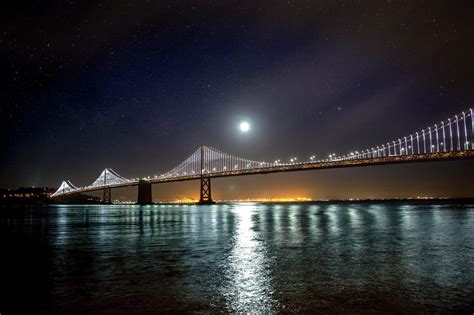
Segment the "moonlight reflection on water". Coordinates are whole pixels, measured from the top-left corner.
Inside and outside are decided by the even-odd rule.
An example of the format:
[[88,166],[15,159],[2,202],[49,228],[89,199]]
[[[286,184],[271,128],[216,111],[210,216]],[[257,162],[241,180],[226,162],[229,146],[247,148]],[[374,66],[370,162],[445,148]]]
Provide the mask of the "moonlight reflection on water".
[[240,205],[231,210],[236,217],[236,230],[232,242],[232,249],[229,255],[222,265],[223,270],[225,270],[225,284],[221,292],[225,297],[230,309],[237,312],[249,312],[253,311],[264,312],[268,312],[275,308],[276,302],[272,297],[273,295],[271,266],[271,259],[268,254],[265,242],[259,234],[252,216],[258,216],[256,205]]

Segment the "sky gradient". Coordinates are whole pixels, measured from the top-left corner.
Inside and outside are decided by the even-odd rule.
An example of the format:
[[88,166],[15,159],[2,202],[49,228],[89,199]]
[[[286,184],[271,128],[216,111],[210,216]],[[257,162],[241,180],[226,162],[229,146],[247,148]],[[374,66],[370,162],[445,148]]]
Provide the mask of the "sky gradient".
[[[0,38],[3,98],[0,115],[3,142],[0,159],[0,187],[35,186],[58,186],[64,178],[82,186],[92,182],[106,166],[127,178],[164,173],[182,161],[203,143],[233,155],[256,160],[288,160],[295,156],[301,160],[313,155],[324,158],[330,153],[343,153],[376,145],[404,136],[473,106],[474,75],[474,9],[471,1],[275,1],[271,3],[256,1],[186,1],[160,2],[148,1],[54,2],[42,1],[29,4],[12,2],[3,5]],[[474,166],[472,161],[317,171],[213,180],[213,192],[216,199],[299,195],[318,199],[411,196],[474,196],[472,185]],[[154,199],[172,199],[185,196],[198,197],[198,182],[154,186]],[[237,127],[242,120],[250,121],[251,131],[243,135]],[[122,195],[134,198],[135,190],[114,191],[114,197]]]

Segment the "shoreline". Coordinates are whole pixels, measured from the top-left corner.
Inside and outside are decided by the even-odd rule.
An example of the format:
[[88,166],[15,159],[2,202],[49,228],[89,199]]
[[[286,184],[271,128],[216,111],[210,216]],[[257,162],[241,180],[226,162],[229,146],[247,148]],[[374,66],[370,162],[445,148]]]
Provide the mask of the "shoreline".
[[[385,204],[389,203],[394,204],[436,204],[440,205],[445,204],[474,204],[474,198],[405,198],[389,198],[385,199],[368,199],[328,200],[313,200],[303,201],[299,200],[291,201],[270,201],[248,200],[218,200],[215,205],[243,204],[247,203],[264,204],[346,204]],[[11,207],[42,207],[68,205],[105,205],[101,203],[66,203],[62,204],[54,203],[46,203],[42,202],[38,203],[6,202],[8,203],[0,203],[0,208]],[[198,203],[191,202],[183,203],[168,201],[159,202],[148,205],[143,205],[144,207],[148,206],[173,205],[199,205]],[[119,205],[124,206],[126,205],[139,206],[134,203],[114,203],[110,205]]]

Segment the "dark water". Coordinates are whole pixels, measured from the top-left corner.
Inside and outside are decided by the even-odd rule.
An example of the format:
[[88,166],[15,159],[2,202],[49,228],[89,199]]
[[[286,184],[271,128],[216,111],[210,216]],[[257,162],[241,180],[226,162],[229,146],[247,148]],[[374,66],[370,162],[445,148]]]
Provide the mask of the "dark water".
[[235,312],[373,311],[474,310],[474,205],[350,204],[235,204],[206,206],[60,206],[45,208],[13,209],[0,208],[0,242],[1,248],[0,293],[0,313],[20,313],[30,309],[47,313],[122,312],[154,313],[172,311]]

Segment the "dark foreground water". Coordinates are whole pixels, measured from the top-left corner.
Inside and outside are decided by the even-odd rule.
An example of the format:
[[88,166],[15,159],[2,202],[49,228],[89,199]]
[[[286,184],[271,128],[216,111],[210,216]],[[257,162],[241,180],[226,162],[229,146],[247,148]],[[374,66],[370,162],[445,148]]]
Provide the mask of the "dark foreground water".
[[5,314],[36,310],[46,313],[122,312],[154,313],[175,311],[234,312],[381,311],[410,312],[424,310],[474,310],[474,205],[354,204],[233,204],[206,206],[57,206],[45,208],[9,209],[0,207],[0,243],[1,247],[0,292],[0,313]]

